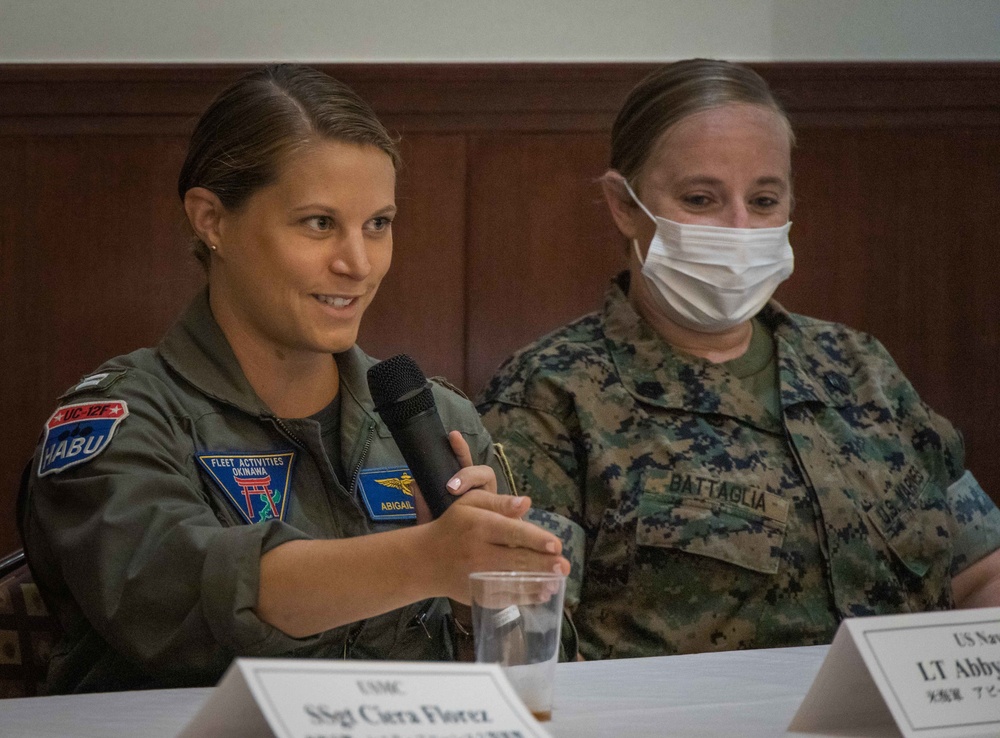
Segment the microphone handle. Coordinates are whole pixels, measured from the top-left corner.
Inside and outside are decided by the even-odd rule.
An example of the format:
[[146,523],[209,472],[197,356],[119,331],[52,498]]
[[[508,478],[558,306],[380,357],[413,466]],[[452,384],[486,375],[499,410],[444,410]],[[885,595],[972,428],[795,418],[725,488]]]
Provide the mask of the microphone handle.
[[404,421],[395,427],[390,427],[390,431],[434,518],[440,517],[456,498],[447,491],[446,484],[461,468],[455,456],[436,408],[432,407]]

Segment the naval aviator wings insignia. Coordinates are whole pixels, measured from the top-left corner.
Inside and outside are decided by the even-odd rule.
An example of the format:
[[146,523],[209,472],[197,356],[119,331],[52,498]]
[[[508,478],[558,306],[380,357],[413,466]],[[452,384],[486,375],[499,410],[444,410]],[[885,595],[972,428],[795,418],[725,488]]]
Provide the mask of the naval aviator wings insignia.
[[358,476],[358,490],[371,519],[375,522],[409,520],[416,520],[416,509],[414,505],[412,487],[414,480],[407,466],[365,469]]

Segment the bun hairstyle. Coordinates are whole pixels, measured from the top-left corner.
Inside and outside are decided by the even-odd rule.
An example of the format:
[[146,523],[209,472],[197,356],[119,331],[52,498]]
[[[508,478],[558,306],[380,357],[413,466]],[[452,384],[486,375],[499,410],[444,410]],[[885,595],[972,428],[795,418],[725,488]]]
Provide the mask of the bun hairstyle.
[[[178,178],[178,193],[182,201],[190,188],[202,187],[214,193],[228,210],[238,210],[255,192],[276,181],[282,160],[295,150],[320,140],[331,140],[373,146],[387,153],[398,170],[400,158],[396,142],[378,119],[371,107],[346,85],[311,67],[295,64],[277,64],[248,73],[222,91],[207,108],[196,125],[190,140],[188,152]],[[206,270],[210,261],[208,247],[196,237],[191,248]]]
[[786,113],[762,77],[747,67],[725,61],[702,59],[691,59],[670,64],[651,73],[633,88],[620,109],[612,128],[610,166],[634,185],[657,142],[666,131],[681,120],[695,113],[730,104],[751,104],[770,109],[777,113],[787,126],[790,141],[794,144],[794,135]]

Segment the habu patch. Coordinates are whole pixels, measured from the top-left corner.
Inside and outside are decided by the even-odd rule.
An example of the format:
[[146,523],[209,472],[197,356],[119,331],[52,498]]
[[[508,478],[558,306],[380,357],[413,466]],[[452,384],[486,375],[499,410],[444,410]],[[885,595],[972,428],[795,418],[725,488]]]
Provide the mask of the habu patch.
[[253,524],[273,519],[283,520],[290,487],[295,452],[290,451],[273,454],[204,454],[197,457],[199,462],[221,489],[247,522]]
[[372,520],[377,522],[397,520],[416,520],[416,512],[413,493],[411,486],[414,481],[407,466],[365,469],[361,472],[358,479],[359,492]]
[[38,470],[39,477],[60,472],[91,460],[107,447],[118,426],[129,414],[126,402],[121,400],[110,400],[60,406],[47,421]]

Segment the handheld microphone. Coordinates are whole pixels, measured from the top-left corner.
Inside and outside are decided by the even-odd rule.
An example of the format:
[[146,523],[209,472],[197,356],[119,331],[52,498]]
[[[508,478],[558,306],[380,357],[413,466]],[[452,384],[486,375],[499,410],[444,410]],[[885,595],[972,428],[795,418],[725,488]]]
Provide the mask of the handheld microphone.
[[400,354],[373,365],[367,372],[367,381],[376,410],[386,424],[425,500],[434,518],[440,517],[456,498],[447,492],[446,484],[461,468],[453,452],[435,404],[430,384],[413,359],[405,354]]

